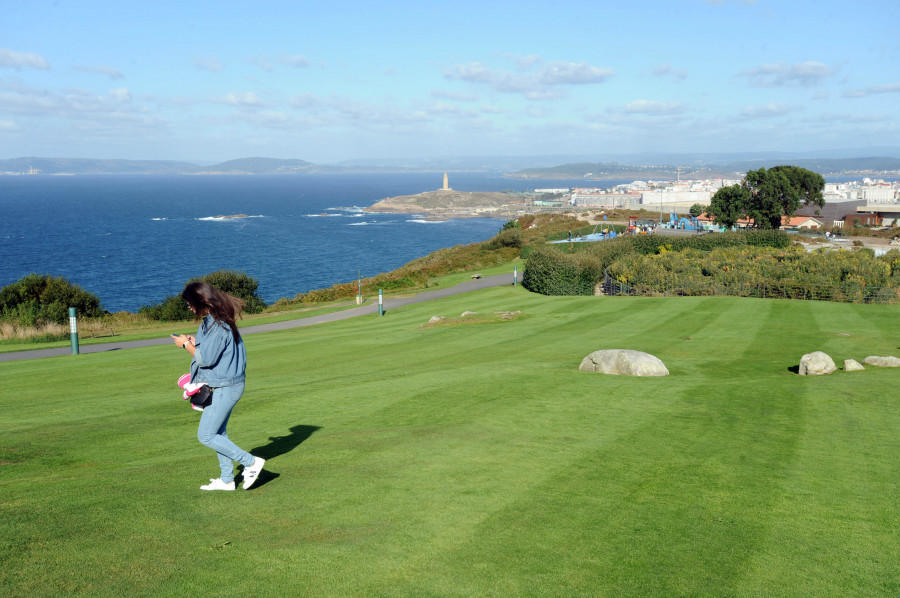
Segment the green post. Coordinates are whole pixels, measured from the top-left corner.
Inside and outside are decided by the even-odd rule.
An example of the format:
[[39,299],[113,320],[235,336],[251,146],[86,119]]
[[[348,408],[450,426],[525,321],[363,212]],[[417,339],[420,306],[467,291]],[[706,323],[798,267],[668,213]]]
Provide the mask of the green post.
[[517,266],[514,266],[514,271],[513,286],[516,286],[517,282]]
[[383,293],[382,289],[379,289],[378,304],[378,308],[379,316],[383,316],[384,313],[383,308]]
[[70,307],[68,310],[69,313],[70,329],[71,346],[73,355],[79,354],[79,346],[77,330],[76,308]]

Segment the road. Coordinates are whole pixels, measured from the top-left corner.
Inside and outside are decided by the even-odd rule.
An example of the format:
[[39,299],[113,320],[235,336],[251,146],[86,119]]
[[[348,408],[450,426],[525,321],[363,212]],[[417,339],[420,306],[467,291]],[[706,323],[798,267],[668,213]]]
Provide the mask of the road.
[[[383,309],[385,313],[397,308],[412,304],[492,287],[511,285],[513,278],[507,274],[477,278],[452,287],[421,292],[409,297],[383,298]],[[374,315],[378,313],[377,300],[361,306],[342,311],[292,320],[254,326],[241,327],[241,334],[245,335],[313,325],[367,315]],[[172,343],[171,337],[167,337],[79,346],[80,353],[93,353],[168,344]],[[51,357],[73,354],[70,346],[59,348],[0,353],[0,362]],[[522,276],[520,271],[517,275],[517,281],[521,282]]]

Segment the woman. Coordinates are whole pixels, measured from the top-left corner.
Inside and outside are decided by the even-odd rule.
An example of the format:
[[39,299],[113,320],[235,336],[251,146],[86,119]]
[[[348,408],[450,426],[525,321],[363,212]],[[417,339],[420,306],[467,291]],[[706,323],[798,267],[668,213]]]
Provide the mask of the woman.
[[217,452],[222,475],[200,489],[230,491],[235,489],[233,460],[243,465],[243,488],[248,489],[256,482],[266,460],[254,456],[240,448],[227,437],[226,428],[231,412],[243,393],[246,363],[245,346],[235,324],[244,306],[244,301],[220,291],[203,281],[188,283],[181,295],[197,318],[203,318],[195,335],[179,335],[174,337],[175,344],[186,349],[191,355],[191,382],[207,384],[213,391],[212,403],[202,411],[198,432],[199,441]]

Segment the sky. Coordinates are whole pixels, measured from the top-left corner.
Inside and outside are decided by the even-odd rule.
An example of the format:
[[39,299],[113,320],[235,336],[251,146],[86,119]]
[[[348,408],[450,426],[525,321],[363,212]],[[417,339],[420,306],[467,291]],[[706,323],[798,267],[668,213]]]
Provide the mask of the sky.
[[897,0],[811,1],[800,0],[540,1],[371,2],[191,1],[0,0],[0,158],[31,157],[179,160],[210,163],[251,156],[306,160],[323,165],[352,159],[468,156],[597,155],[644,153],[809,152],[834,149],[900,147],[900,4]]

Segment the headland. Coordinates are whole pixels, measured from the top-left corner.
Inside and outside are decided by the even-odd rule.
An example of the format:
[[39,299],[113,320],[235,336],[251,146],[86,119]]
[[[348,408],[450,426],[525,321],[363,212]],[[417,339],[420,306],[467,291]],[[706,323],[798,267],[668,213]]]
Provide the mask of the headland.
[[531,202],[519,194],[500,192],[463,192],[450,189],[443,189],[411,195],[400,196],[382,199],[364,210],[368,212],[423,214],[435,220],[455,218],[488,217],[504,218],[513,216]]

